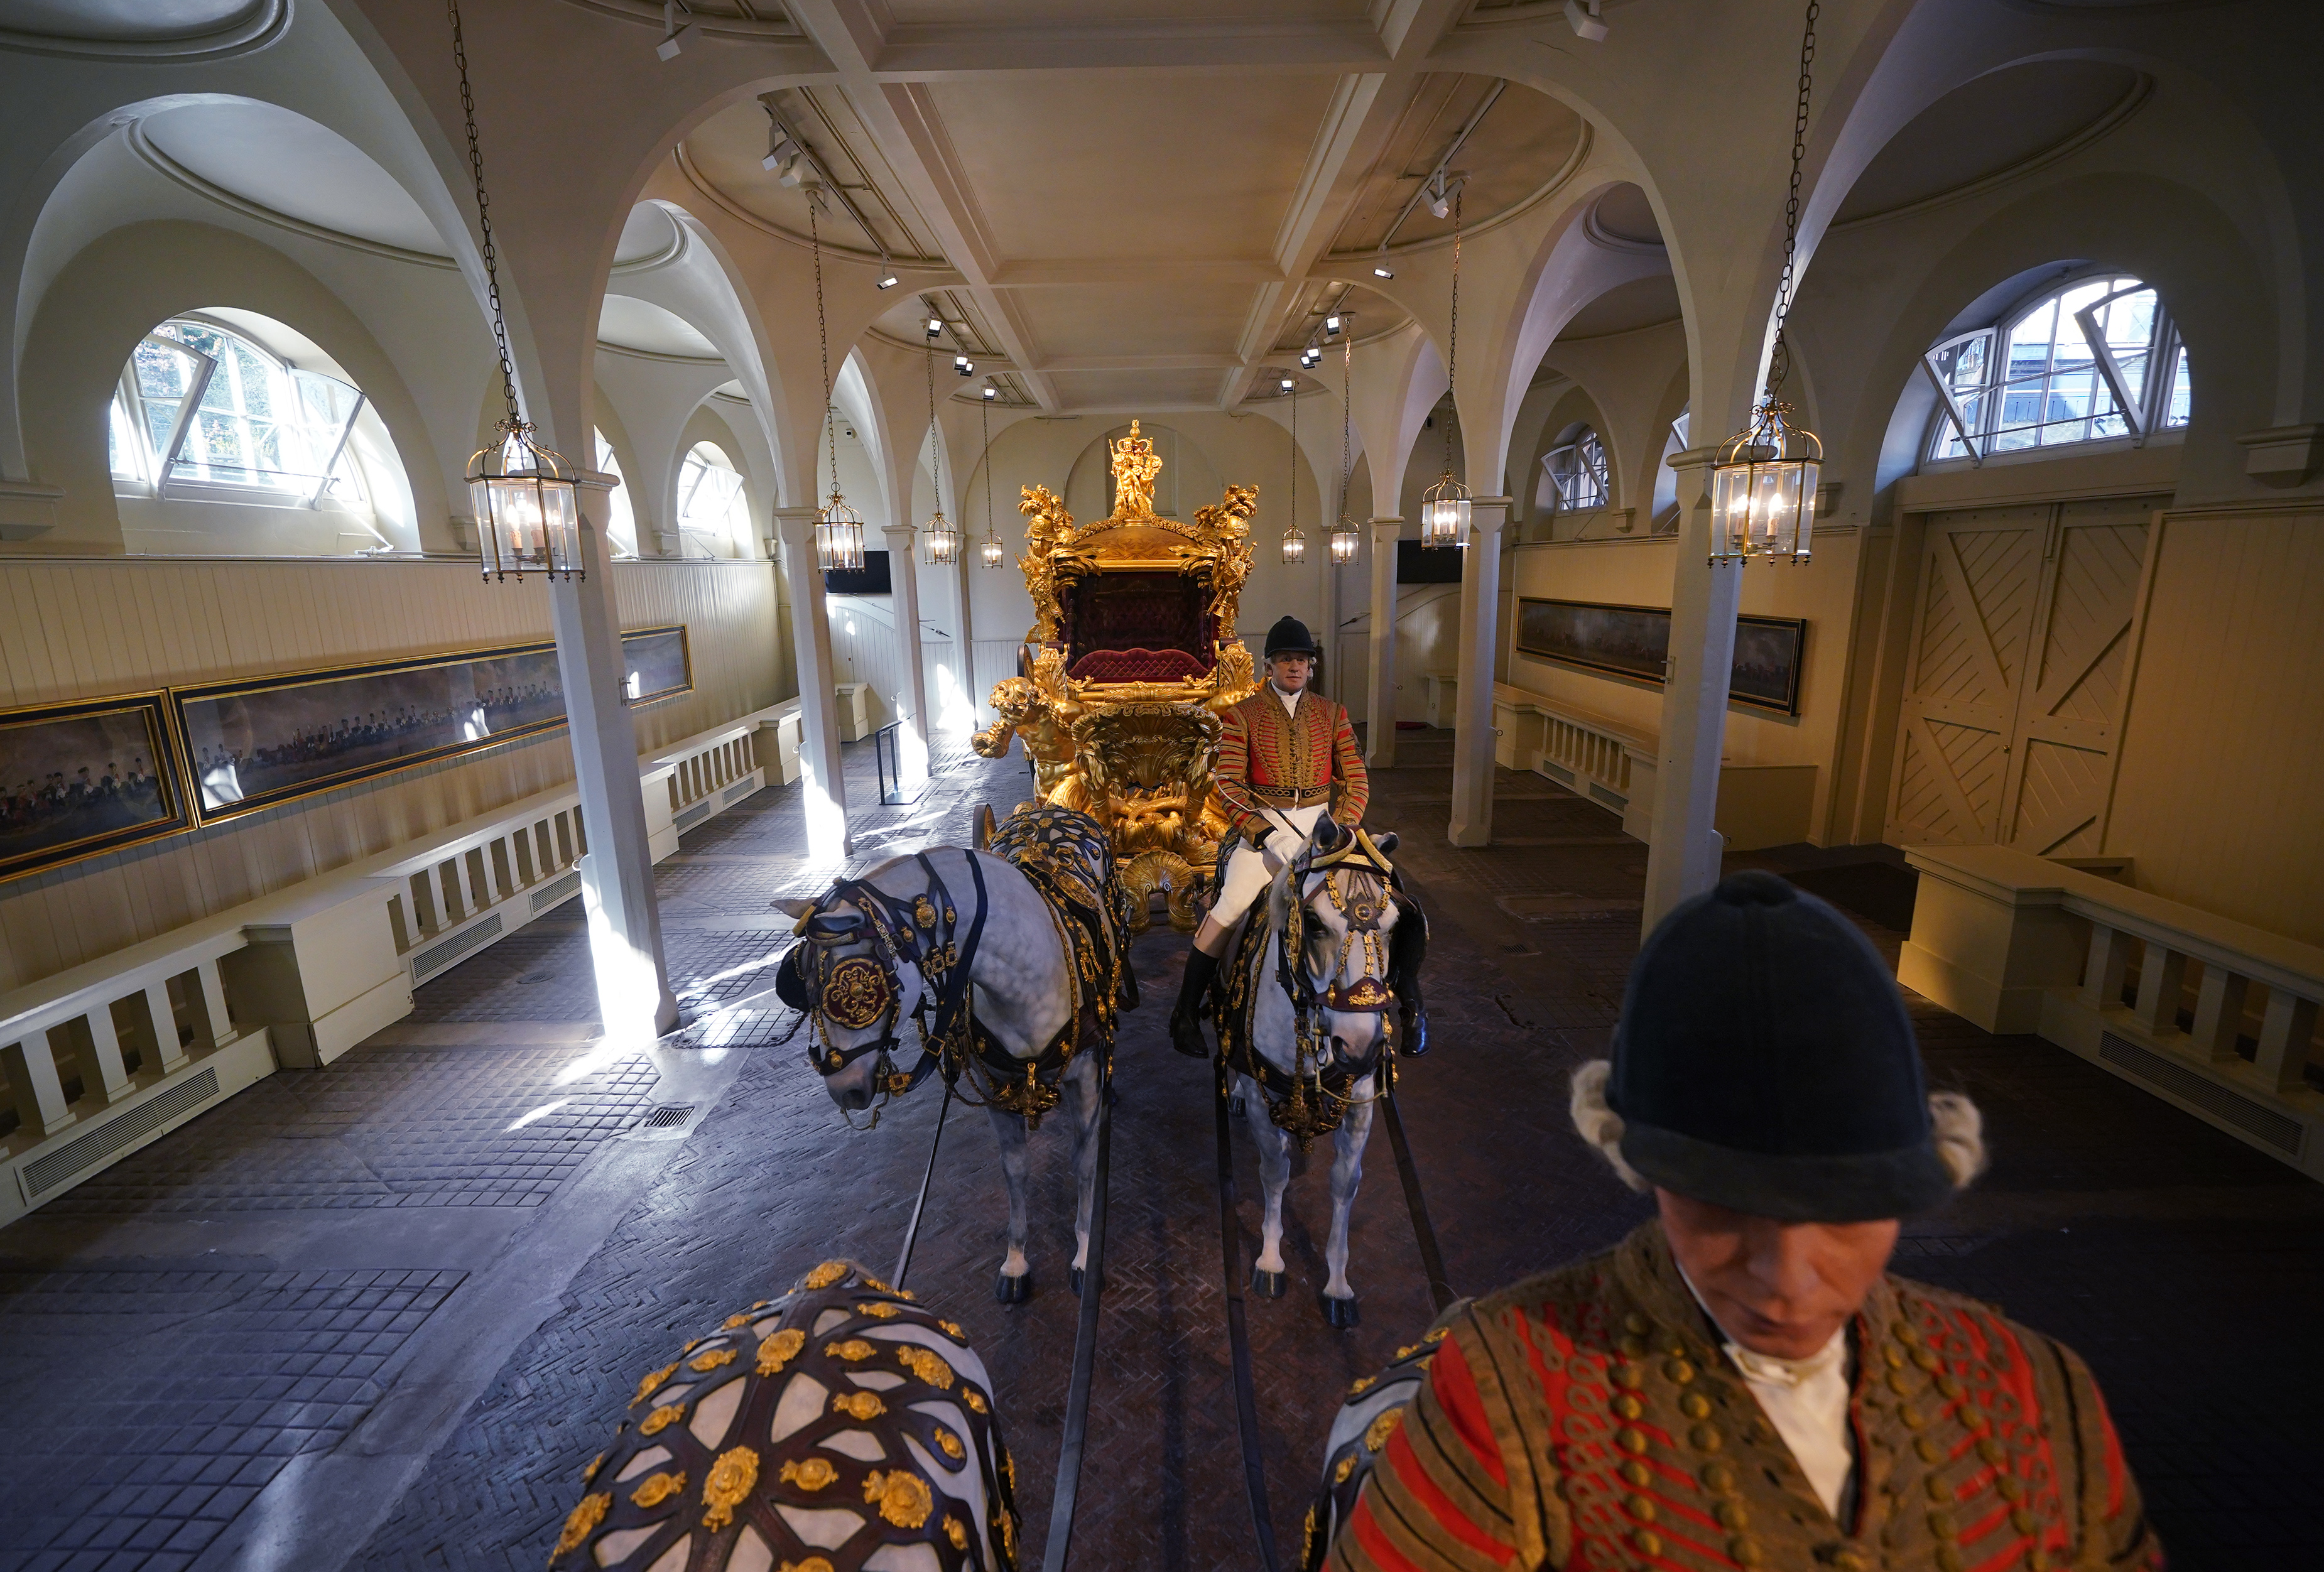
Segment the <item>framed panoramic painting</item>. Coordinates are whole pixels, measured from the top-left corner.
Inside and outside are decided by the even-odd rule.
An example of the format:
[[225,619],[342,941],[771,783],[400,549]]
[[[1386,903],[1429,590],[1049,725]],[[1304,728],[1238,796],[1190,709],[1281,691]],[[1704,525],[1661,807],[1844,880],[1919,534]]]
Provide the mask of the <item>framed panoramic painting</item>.
[[687,630],[683,624],[627,631],[622,637],[627,676],[627,693],[630,704],[640,705],[691,692],[694,685]]
[[[188,794],[198,823],[216,823],[399,770],[493,748],[563,727],[567,717],[555,644],[537,642],[171,689]],[[692,688],[686,630],[680,626],[640,630],[622,636],[632,704],[668,697]]]
[[[1520,653],[1588,670],[1663,685],[1672,614],[1668,609],[1525,597],[1519,600],[1516,647]],[[1776,713],[1797,715],[1806,626],[1805,620],[1738,615],[1729,694],[1730,703]]]
[[11,878],[150,841],[191,826],[172,745],[166,694],[153,692],[0,711],[0,878]]

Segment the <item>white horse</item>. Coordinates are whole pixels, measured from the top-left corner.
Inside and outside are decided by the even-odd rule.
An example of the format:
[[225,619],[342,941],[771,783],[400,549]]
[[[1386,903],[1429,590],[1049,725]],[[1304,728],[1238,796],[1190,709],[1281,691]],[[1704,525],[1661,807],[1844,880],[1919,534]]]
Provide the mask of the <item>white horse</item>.
[[[1078,1198],[1070,1287],[1083,1289],[1096,1173],[1096,1128],[1117,1008],[1135,1007],[1138,990],[1126,955],[1127,922],[1105,836],[1095,822],[1068,809],[1023,808],[1004,822],[992,842],[999,854],[947,847],[890,860],[860,879],[843,881],[817,900],[779,899],[774,905],[798,920],[805,941],[786,954],[779,986],[786,1000],[806,1012],[808,1058],[843,1112],[877,1111],[942,1068],[966,1100],[986,1106],[1000,1149],[1009,1200],[1008,1246],[994,1291],[1001,1303],[1024,1302],[1035,1287],[1028,1257],[1027,1137],[1044,1114],[1062,1107],[1073,1123]],[[914,1042],[900,1035],[906,1016],[918,1020]]]
[[1236,944],[1234,964],[1216,1014],[1222,1050],[1258,1149],[1264,1195],[1261,1249],[1254,1264],[1252,1292],[1271,1299],[1284,1292],[1283,1209],[1294,1139],[1304,1152],[1318,1135],[1333,1135],[1332,1221],[1325,1251],[1328,1279],[1319,1296],[1324,1319],[1334,1327],[1351,1328],[1360,1320],[1356,1295],[1347,1278],[1348,1229],[1377,1098],[1385,1086],[1393,1036],[1387,1016],[1397,1001],[1388,980],[1400,970],[1411,976],[1416,957],[1399,969],[1392,953],[1397,923],[1424,921],[1390,886],[1388,858],[1397,843],[1392,832],[1375,838],[1339,828],[1328,817],[1319,822],[1306,846],[1277,869],[1268,895],[1263,924],[1247,924]]
[[847,1566],[871,1572],[995,1572],[1016,1565],[1019,1521],[1014,1500],[1015,1469],[1002,1434],[991,1380],[961,1328],[848,1262],[819,1264],[783,1295],[741,1309],[641,1377],[623,1423],[590,1470],[551,1555],[552,1572],[635,1572]]

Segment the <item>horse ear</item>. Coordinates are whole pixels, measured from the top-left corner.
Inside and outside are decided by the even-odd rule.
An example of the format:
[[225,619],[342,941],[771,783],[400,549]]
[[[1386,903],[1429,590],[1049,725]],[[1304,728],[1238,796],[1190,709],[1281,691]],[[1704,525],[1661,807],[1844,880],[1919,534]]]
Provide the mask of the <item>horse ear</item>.
[[1328,853],[1337,850],[1344,838],[1342,831],[1327,812],[1318,819],[1311,838],[1312,843],[1317,850]]
[[1399,837],[1395,832],[1385,832],[1371,837],[1372,842],[1384,856],[1392,856],[1399,844]]
[[813,899],[784,897],[777,899],[771,903],[774,908],[795,919],[803,918],[815,910],[816,903]]

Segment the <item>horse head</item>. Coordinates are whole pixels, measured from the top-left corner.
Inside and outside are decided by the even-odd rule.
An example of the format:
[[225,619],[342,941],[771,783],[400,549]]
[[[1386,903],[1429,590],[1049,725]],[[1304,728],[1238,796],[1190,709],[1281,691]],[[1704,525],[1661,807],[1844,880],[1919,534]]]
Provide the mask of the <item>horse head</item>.
[[777,990],[784,1002],[803,1012],[807,1031],[807,1057],[844,1113],[862,1110],[912,1089],[936,1063],[924,1043],[912,1046],[919,1060],[910,1070],[898,1068],[896,1053],[906,1046],[899,1034],[904,1017],[927,993],[921,974],[912,957],[890,942],[863,905],[836,889],[817,900],[779,899],[773,905],[798,921],[801,942],[787,951],[778,968]]
[[1338,825],[1327,815],[1319,820],[1306,844],[1277,877],[1270,899],[1270,915],[1291,951],[1321,1016],[1323,1030],[1339,1057],[1354,1063],[1369,1059],[1384,1041],[1383,1019],[1394,997],[1388,988],[1390,937],[1403,909],[1391,884],[1389,858],[1398,842],[1392,832],[1376,837]]

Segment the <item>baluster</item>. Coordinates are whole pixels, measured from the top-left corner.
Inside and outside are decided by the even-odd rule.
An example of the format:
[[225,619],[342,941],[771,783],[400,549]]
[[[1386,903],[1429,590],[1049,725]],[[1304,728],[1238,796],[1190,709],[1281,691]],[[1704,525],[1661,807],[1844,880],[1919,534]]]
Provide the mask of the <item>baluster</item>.
[[233,1039],[235,1034],[224,990],[218,962],[214,959],[205,959],[196,969],[199,977],[209,1047],[214,1049]]
[[189,1062],[180,1041],[174,1009],[165,979],[146,986],[144,995],[158,1056],[157,1069],[165,1073],[179,1070]]
[[52,1135],[78,1121],[64,1099],[61,1081],[45,1031],[35,1029],[22,1042],[0,1046],[0,1068],[5,1070],[23,1129],[42,1136]]
[[2317,1025],[2317,1003],[2271,985],[2254,1066],[2264,1084],[2280,1092],[2292,1092],[2304,1088],[2304,1071]]
[[[100,1001],[92,1005],[82,1018],[86,1021],[91,1050],[87,1068],[92,1074],[84,1077],[84,1093],[95,1093],[100,1102],[110,1104],[126,1096],[133,1089],[109,1002]],[[93,1078],[97,1084],[87,1084]]]
[[2088,962],[2080,997],[2083,1003],[2093,1009],[2108,1010],[2118,1007],[2134,937],[2108,925],[2093,921]]
[[2158,941],[2148,941],[2142,967],[2135,1007],[2137,1023],[2153,1038],[2178,1035],[2178,1013],[2183,993],[2187,957],[2181,952],[2166,948]]
[[2248,980],[2222,965],[2206,961],[2201,979],[2190,1046],[2198,1055],[2214,1062],[2231,1062],[2238,1057],[2237,1042],[2245,1015]]

